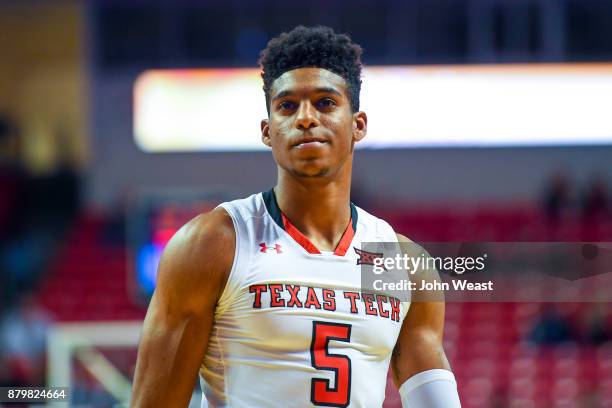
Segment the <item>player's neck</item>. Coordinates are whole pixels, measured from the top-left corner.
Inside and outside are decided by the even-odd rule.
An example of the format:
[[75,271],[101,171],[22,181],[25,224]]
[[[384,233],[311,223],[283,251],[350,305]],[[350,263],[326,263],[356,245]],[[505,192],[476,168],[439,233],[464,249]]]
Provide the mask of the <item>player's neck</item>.
[[348,172],[333,180],[300,180],[287,174],[280,173],[278,183],[275,189],[276,199],[281,210],[296,228],[303,234],[321,251],[333,251],[340,240],[350,221],[350,190],[351,174]]

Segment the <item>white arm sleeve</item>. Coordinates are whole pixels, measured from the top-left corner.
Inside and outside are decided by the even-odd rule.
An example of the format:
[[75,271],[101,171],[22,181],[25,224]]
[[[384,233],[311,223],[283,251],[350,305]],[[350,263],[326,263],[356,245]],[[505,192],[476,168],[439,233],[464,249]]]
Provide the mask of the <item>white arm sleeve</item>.
[[451,371],[443,369],[433,369],[418,373],[408,379],[400,386],[399,391],[403,408],[461,408],[455,377]]

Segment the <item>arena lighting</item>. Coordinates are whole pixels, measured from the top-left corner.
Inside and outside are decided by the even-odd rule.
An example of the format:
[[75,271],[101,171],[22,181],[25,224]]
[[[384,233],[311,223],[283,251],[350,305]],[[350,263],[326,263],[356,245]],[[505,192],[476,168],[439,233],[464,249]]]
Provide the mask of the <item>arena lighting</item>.
[[[400,148],[420,146],[431,147],[564,145],[612,144],[612,123],[609,106],[612,99],[612,64],[528,64],[518,65],[426,66],[374,66],[365,68],[361,99],[362,109],[368,113],[369,121],[368,137],[357,146],[363,148]],[[143,72],[134,84],[134,135],[137,145],[146,152],[265,150],[259,135],[259,121],[267,116],[259,71],[255,69],[199,69],[195,70],[152,70]]]

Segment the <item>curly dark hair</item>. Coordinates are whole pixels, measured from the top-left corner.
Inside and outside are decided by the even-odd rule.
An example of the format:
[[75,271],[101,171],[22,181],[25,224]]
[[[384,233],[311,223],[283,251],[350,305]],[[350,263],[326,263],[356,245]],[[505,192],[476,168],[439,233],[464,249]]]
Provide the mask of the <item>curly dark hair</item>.
[[266,48],[261,52],[259,63],[262,70],[261,74],[264,84],[263,89],[265,94],[268,113],[270,112],[270,92],[273,82],[284,73],[293,69],[305,67],[316,67],[328,70],[340,76],[346,81],[348,94],[352,111],[355,112],[359,110],[359,97],[361,85],[361,60],[362,48],[357,44],[353,43],[348,35],[335,33],[330,27],[321,26],[313,27],[298,26],[287,33],[283,33],[269,41]]

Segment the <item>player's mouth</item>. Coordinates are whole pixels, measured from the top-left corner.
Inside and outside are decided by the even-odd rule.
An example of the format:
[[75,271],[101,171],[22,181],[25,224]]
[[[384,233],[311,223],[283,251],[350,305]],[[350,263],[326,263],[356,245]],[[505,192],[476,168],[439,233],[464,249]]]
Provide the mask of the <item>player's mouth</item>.
[[298,149],[306,149],[319,148],[329,143],[325,140],[321,138],[304,138],[294,143],[292,147]]

